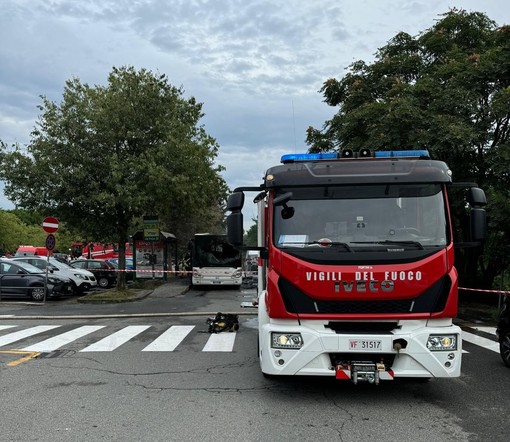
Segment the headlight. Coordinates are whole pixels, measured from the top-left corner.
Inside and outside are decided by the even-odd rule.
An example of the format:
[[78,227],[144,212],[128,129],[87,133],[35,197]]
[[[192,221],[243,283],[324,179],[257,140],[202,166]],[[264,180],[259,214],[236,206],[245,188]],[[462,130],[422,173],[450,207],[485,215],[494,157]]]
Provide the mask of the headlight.
[[80,279],[86,280],[87,279],[84,275],[80,274],[75,274],[76,277]]
[[48,282],[50,282],[52,284],[58,284],[60,281],[58,279],[50,277],[48,277]]
[[233,273],[232,277],[234,278],[238,278],[242,276],[242,270],[240,269],[238,270],[237,270]]
[[457,350],[457,334],[451,335],[430,335],[427,342],[427,348],[431,351],[448,351]]
[[271,334],[272,340],[272,348],[291,349],[300,349],[304,343],[302,337],[300,333],[282,333],[274,332]]

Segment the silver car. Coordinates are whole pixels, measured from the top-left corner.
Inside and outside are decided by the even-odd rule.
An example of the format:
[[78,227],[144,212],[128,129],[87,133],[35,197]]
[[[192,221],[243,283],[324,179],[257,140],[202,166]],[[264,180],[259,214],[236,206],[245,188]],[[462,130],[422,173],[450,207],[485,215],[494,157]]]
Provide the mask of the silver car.
[[49,258],[33,256],[24,256],[22,257],[15,257],[10,260],[26,262],[33,265],[44,271],[49,264],[49,269],[53,274],[57,274],[60,276],[68,277],[72,283],[72,290],[74,294],[81,294],[93,288],[97,287],[97,281],[93,273],[89,271],[81,269],[76,269],[67,264],[60,261],[52,257]]

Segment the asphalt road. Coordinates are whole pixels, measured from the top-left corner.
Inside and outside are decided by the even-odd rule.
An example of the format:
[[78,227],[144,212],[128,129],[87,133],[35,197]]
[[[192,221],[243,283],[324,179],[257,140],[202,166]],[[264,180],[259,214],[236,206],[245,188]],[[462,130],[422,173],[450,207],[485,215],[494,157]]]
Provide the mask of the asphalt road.
[[[465,340],[462,375],[459,379],[439,379],[424,383],[412,381],[383,382],[378,386],[314,378],[265,379],[260,372],[257,356],[257,321],[254,312],[241,309],[239,303],[253,299],[254,291],[210,290],[178,291],[177,286],[155,292],[143,300],[119,305],[81,305],[72,299],[48,303],[44,306],[0,304],[0,382],[2,427],[0,441],[215,441],[233,438],[244,441],[432,441],[506,441],[510,432],[510,421],[505,417],[510,404],[510,370],[503,366],[498,353],[489,347],[493,340],[490,329],[468,328],[470,335],[486,339],[477,344]],[[239,332],[212,335],[207,332],[206,315],[217,311],[242,313]],[[19,338],[39,326],[39,333]],[[76,316],[77,310],[86,314],[83,318]],[[132,338],[124,338],[128,330]]]

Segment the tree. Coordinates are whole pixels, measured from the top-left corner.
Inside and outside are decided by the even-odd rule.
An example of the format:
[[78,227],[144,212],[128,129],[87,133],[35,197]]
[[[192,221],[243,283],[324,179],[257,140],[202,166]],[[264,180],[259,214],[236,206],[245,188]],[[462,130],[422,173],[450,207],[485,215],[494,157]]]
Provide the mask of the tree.
[[[219,174],[223,167],[213,165],[218,149],[216,141],[198,124],[203,115],[201,111],[202,105],[193,98],[183,99],[183,90],[169,85],[166,75],[157,75],[144,69],[137,71],[132,67],[113,68],[106,85],[92,87],[76,78],[66,82],[62,102],[58,104],[43,97],[38,124],[31,134],[31,143],[25,148],[15,144],[9,153],[2,142],[0,177],[6,181],[5,194],[19,207],[54,215],[64,222],[81,237],[100,242],[118,242],[120,267],[125,268],[125,244],[136,227],[134,222],[146,214],[161,215],[163,229],[171,230],[176,225],[165,225],[165,221],[174,222],[173,217],[179,217],[181,223],[186,216],[186,211],[210,213],[212,207],[221,207],[226,198],[226,186]],[[125,288],[125,275],[121,271],[118,288]]]
[[[40,247],[44,247],[46,241],[47,235],[42,229],[41,224],[44,217],[36,212],[31,212],[20,209],[8,210],[0,210],[0,252],[14,254],[20,245],[28,245]],[[60,252],[68,254],[73,241],[73,234],[69,231],[64,223],[60,223],[59,230],[54,234],[56,241],[54,252]]]
[[250,227],[246,232],[244,236],[243,241],[244,245],[249,246],[257,246],[258,244],[258,240],[257,236],[258,230],[258,221],[256,218],[252,218],[252,222],[255,223],[250,226]]
[[[495,197],[493,201],[508,200],[509,185],[510,89],[510,26],[499,27],[483,13],[453,9],[441,16],[434,26],[415,37],[402,33],[397,34],[387,45],[377,51],[375,61],[369,65],[362,61],[353,62],[348,72],[341,80],[327,79],[321,90],[328,105],[339,107],[339,111],[319,131],[311,126],[306,134],[311,153],[346,148],[356,150],[428,149],[434,158],[446,161],[452,170],[455,181],[474,181]],[[482,264],[482,277],[475,271],[476,260],[466,260],[458,253],[463,279],[474,286],[490,287],[495,276],[502,270],[500,257],[492,258],[495,248],[510,245],[509,224],[496,221],[510,219],[509,204],[489,203],[490,237],[486,244],[488,252]],[[464,220],[464,200],[453,201],[453,208],[458,220]],[[455,226],[458,235],[464,236],[468,224],[461,221]]]
[[38,229],[33,226],[29,226],[24,223],[11,211],[0,210],[0,250],[4,253],[14,254],[20,244],[27,244],[31,239],[36,241],[38,235],[44,242],[44,233],[40,227]]

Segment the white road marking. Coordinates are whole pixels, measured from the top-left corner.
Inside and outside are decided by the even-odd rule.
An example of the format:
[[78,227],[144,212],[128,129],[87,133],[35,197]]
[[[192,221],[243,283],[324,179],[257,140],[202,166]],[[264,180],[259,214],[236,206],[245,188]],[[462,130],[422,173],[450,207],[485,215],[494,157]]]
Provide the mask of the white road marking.
[[170,328],[157,338],[150,344],[141,351],[173,351],[185,338],[189,333],[193,330],[194,326],[171,326]]
[[63,346],[72,342],[79,338],[94,332],[105,327],[106,326],[83,326],[40,342],[22,349],[24,351],[49,352],[57,350]]
[[0,331],[3,330],[16,327],[15,325],[0,325]]
[[147,325],[144,325],[142,326],[128,326],[122,329],[81,350],[81,352],[106,352],[114,350],[131,339],[144,331],[151,326]]
[[61,326],[59,325],[54,325],[52,326],[37,326],[11,333],[4,336],[0,337],[0,347],[10,344],[31,336],[42,333],[46,331],[54,329]]
[[205,352],[232,352],[236,336],[237,333],[233,332],[225,332],[227,333],[212,334],[208,340],[202,351]]
[[496,327],[481,326],[477,326],[475,327],[471,327],[471,328],[484,332],[495,335],[496,331]]
[[[141,325],[137,326],[127,326],[82,349],[81,352],[106,352],[113,351],[152,326],[150,325]],[[106,326],[83,326],[20,349],[24,351],[49,352],[53,351],[82,337],[101,329]],[[147,345],[142,351],[153,352],[170,352],[175,350],[193,330],[196,326],[186,325],[184,326],[172,326]],[[222,332],[224,333],[210,334],[202,352],[233,352],[237,332]],[[0,347],[2,347],[47,331],[61,327],[61,325],[41,325],[8,333],[0,337]],[[499,354],[499,342],[462,330],[462,337],[463,341],[482,347]],[[495,334],[495,327],[476,326],[472,328],[493,335]],[[17,325],[0,325],[0,331],[20,327]],[[462,353],[470,353],[464,349]]]
[[497,353],[499,353],[499,343],[483,337],[462,330],[462,337],[463,341],[467,341],[468,342],[482,347]]

